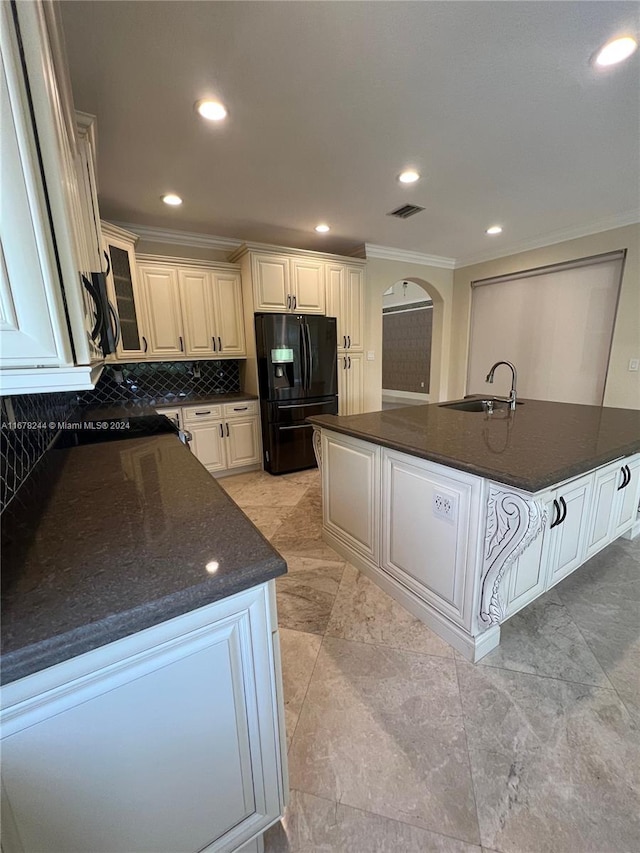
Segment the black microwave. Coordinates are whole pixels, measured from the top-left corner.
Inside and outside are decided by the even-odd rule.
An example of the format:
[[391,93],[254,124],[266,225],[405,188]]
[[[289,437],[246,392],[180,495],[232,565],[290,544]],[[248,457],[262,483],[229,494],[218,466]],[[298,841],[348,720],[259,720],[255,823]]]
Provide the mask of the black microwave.
[[120,338],[120,323],[117,313],[108,298],[105,272],[92,272],[89,279],[86,275],[81,275],[83,285],[92,298],[95,305],[95,323],[91,333],[92,340],[97,344],[105,357],[115,352]]

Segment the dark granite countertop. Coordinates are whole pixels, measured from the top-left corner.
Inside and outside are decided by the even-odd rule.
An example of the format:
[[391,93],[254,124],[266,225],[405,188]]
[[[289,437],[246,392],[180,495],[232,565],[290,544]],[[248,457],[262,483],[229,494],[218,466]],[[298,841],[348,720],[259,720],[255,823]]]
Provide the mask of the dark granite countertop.
[[220,404],[231,403],[250,400],[258,400],[258,396],[242,392],[226,394],[219,394],[204,396],[181,397],[165,402],[159,400],[152,405],[156,408],[174,408],[199,404],[211,403]]
[[[49,451],[2,515],[2,681],[7,683],[285,573],[286,563],[185,446],[174,435],[168,434]],[[219,566],[213,575],[205,567],[214,560]]]
[[107,418],[125,417],[129,414],[140,414],[153,413],[160,409],[166,408],[173,409],[185,406],[208,404],[221,404],[258,400],[258,396],[242,392],[234,392],[234,393],[164,398],[160,398],[150,401],[125,401],[118,403],[91,404],[79,406],[77,412],[91,418],[96,418],[100,416]]
[[535,492],[621,457],[640,451],[640,411],[527,400],[512,413],[502,411],[492,414],[458,411],[435,404],[412,406],[353,416],[322,415],[308,418],[313,424],[506,484],[531,492]]

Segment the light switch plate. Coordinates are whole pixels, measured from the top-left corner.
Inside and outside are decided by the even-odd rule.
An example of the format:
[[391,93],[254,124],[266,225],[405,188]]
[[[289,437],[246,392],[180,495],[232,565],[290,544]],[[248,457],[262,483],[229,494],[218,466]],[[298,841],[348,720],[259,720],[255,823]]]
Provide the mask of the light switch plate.
[[367,351],[367,360],[370,361],[374,361],[375,355],[374,351]]
[[629,362],[628,370],[634,372],[639,370],[640,363],[640,359],[636,358],[632,358]]

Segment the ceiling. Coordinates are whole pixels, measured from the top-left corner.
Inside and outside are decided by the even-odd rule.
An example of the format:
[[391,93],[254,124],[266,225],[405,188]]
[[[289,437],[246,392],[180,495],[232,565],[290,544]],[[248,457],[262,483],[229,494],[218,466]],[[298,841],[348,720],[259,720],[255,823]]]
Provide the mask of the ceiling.
[[[75,0],[61,4],[76,107],[98,117],[99,201],[106,219],[162,228],[345,253],[364,243],[467,261],[635,221],[640,198],[640,50],[622,65],[598,72],[588,63],[595,50],[613,36],[640,30],[639,4],[621,2],[250,2],[110,2]],[[194,101],[211,95],[225,102],[230,114],[222,124],[206,122],[194,112]],[[406,202],[424,207],[425,211],[403,222],[385,214]],[[407,166],[417,167],[423,180],[412,186],[400,185],[396,176]],[[182,207],[169,209],[159,198],[168,191],[184,198]],[[496,222],[504,227],[503,235],[491,238],[483,232]],[[319,236],[312,229],[323,220],[331,225],[331,233]]]

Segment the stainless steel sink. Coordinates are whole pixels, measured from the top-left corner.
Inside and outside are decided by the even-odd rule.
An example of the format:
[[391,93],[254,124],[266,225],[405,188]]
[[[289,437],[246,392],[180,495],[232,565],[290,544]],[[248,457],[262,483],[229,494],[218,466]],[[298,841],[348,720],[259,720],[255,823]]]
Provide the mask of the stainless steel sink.
[[475,412],[488,412],[508,408],[509,404],[508,401],[494,398],[474,398],[438,404],[442,407],[453,409],[458,411]]

